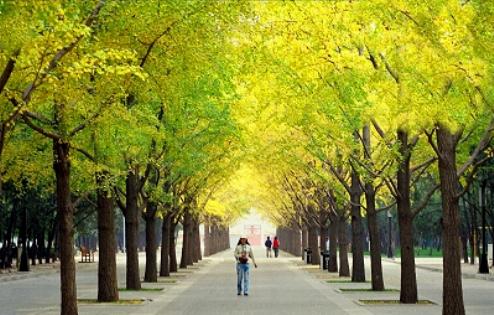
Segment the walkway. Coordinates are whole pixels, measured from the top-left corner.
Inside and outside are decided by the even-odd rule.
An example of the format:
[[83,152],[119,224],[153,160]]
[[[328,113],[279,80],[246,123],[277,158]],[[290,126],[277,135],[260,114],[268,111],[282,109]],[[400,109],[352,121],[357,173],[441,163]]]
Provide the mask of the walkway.
[[[251,272],[252,285],[249,297],[236,296],[236,274],[231,250],[214,256],[195,266],[174,276],[172,283],[142,284],[147,288],[163,288],[163,291],[121,292],[121,299],[132,299],[141,298],[147,300],[141,305],[79,305],[79,314],[84,315],[132,315],[183,314],[300,314],[304,315],[317,314],[354,314],[358,315],[381,314],[411,315],[419,313],[423,315],[441,315],[441,305],[433,305],[360,306],[356,302],[360,299],[398,299],[399,293],[395,291],[378,293],[374,292],[352,292],[342,293],[340,289],[357,288],[370,288],[370,284],[338,283],[328,283],[328,279],[335,279],[335,275],[324,272],[316,267],[304,265],[300,259],[286,256],[275,259],[264,259],[262,249],[255,249],[259,267]],[[0,315],[59,315],[59,273],[52,272],[20,280],[10,281],[0,281]],[[469,315],[490,314],[494,308],[494,282],[476,279],[464,279],[463,283],[466,308]],[[440,304],[442,295],[442,276],[440,272],[418,269],[417,274],[420,298],[431,300]],[[96,264],[78,264],[78,297],[92,299],[96,298],[97,279]],[[392,289],[399,289],[400,266],[395,263],[383,261],[386,286]],[[124,286],[125,273],[124,262],[119,254],[118,266],[120,287]],[[141,256],[142,272],[144,269],[144,256]]]
[[255,252],[259,268],[251,271],[251,288],[249,297],[236,295],[236,274],[233,261],[233,254],[229,252],[222,254],[217,263],[209,272],[200,278],[186,291],[166,307],[166,314],[272,314],[302,314],[306,315],[313,314],[326,314],[329,310],[333,314],[371,314],[349,300],[341,299],[341,295],[330,289],[327,285],[303,272],[295,265],[294,260],[285,257],[276,259],[261,258],[264,252],[258,248]]

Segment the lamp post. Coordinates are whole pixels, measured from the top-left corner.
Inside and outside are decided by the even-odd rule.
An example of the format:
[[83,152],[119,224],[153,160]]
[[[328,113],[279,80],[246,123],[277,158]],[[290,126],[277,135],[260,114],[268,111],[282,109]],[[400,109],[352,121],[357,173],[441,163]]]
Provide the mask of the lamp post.
[[487,182],[483,179],[479,192],[479,205],[482,212],[482,252],[480,256],[479,269],[479,273],[484,274],[489,274],[489,269],[487,255],[486,229],[486,212],[485,191]]
[[390,211],[388,209],[387,213],[388,223],[388,244],[387,257],[389,258],[393,258],[392,241],[392,215]]

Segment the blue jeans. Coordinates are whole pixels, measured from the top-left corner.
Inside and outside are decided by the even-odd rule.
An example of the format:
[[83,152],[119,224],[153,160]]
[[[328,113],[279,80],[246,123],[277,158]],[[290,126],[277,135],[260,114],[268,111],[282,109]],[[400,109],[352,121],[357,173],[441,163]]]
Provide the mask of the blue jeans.
[[237,272],[237,291],[238,293],[242,293],[242,284],[243,286],[243,292],[244,294],[248,294],[249,286],[249,268],[250,270],[249,264],[245,264],[237,263],[237,268],[236,266]]

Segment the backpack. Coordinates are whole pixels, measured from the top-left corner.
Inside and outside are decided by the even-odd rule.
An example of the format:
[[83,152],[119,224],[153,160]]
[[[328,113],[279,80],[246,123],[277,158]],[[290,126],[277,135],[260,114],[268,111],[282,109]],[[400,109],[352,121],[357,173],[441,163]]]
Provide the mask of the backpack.
[[265,245],[266,247],[271,248],[272,244],[271,240],[266,240]]

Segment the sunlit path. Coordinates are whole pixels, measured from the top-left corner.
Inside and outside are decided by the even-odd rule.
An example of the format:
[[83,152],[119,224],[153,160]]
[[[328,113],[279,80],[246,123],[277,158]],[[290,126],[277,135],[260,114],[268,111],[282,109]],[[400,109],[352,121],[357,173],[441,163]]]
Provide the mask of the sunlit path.
[[371,314],[351,302],[341,298],[341,296],[319,281],[310,277],[306,273],[295,267],[294,258],[289,258],[283,254],[277,259],[273,258],[267,259],[263,257],[265,250],[256,246],[255,251],[258,268],[251,271],[251,288],[248,297],[236,296],[236,277],[234,261],[231,250],[224,252],[213,259],[218,261],[213,267],[166,307],[166,314],[319,314],[329,313],[333,314]]

